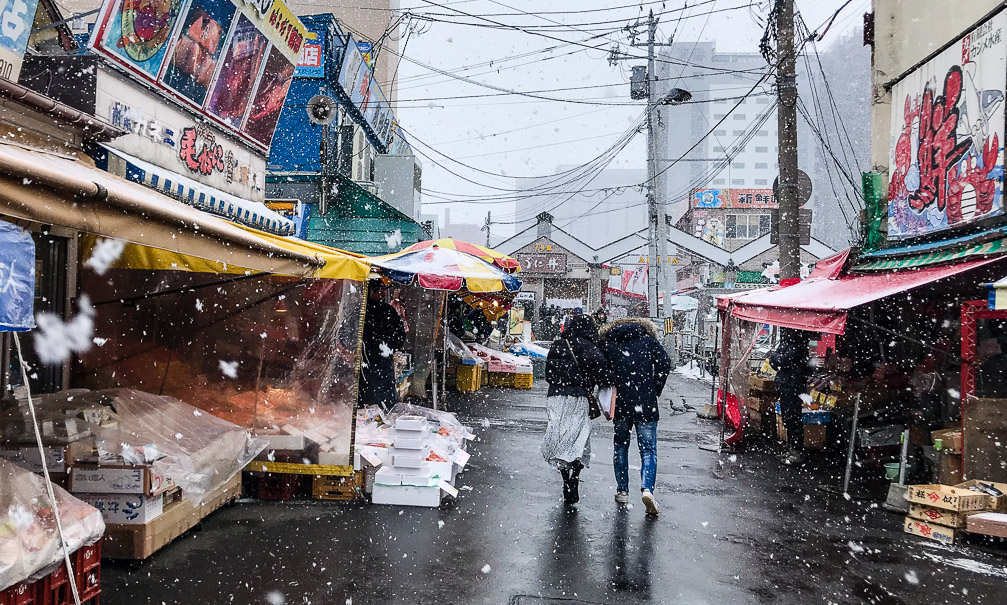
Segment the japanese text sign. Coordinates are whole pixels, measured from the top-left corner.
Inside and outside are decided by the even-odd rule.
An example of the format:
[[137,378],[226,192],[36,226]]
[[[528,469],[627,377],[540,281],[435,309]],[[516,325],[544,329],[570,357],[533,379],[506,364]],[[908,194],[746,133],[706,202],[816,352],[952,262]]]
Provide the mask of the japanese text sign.
[[1007,13],[1002,12],[979,26],[894,85],[892,92],[888,234],[892,238],[914,237],[1003,215],[1004,128],[1005,124],[1004,96],[1007,85]]
[[39,0],[0,0],[0,77],[17,83]]

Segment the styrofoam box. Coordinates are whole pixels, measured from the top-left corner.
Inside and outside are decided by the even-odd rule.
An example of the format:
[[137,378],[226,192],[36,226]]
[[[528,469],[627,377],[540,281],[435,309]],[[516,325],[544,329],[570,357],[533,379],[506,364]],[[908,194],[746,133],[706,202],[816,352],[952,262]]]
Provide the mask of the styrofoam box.
[[430,452],[429,448],[417,449],[399,449],[394,447],[389,449],[389,453],[394,467],[417,468],[422,467]]
[[396,432],[393,441],[394,449],[405,449],[420,450],[429,448],[430,440],[430,434],[416,431]]
[[440,479],[433,471],[429,465],[419,469],[409,469],[416,471],[411,473],[403,472],[401,482],[402,486],[432,487],[436,486]]
[[380,485],[376,483],[372,495],[372,503],[377,504],[408,506],[436,507],[440,505],[441,491],[439,487],[429,487]]
[[89,504],[100,511],[105,522],[111,524],[144,524],[153,520],[163,513],[163,493],[152,497],[139,494],[84,494],[74,493],[75,497]]
[[425,416],[405,415],[399,417],[395,422],[394,427],[397,430],[412,431],[424,431],[429,430],[429,426]]
[[402,479],[402,471],[386,465],[384,465],[376,471],[375,478],[375,486],[380,485],[389,485],[396,486],[401,485]]

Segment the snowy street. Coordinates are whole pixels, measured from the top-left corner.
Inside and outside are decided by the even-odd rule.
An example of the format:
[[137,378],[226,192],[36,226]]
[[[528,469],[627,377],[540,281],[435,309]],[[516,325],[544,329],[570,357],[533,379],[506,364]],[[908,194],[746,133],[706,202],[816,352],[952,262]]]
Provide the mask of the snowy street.
[[[699,420],[693,411],[674,415],[662,404],[657,495],[663,512],[651,521],[635,499],[631,508],[619,510],[613,500],[611,428],[596,420],[593,442],[595,461],[584,473],[581,502],[573,512],[562,506],[559,477],[538,456],[538,445],[545,426],[543,383],[531,391],[491,389],[469,396],[456,395],[450,405],[478,432],[470,464],[458,485],[467,485],[456,502],[436,510],[304,501],[296,503],[242,502],[206,519],[202,531],[189,533],[138,567],[106,563],[103,580],[106,604],[275,603],[301,604],[442,603],[541,605],[552,603],[871,603],[996,603],[1007,579],[1005,559],[974,544],[951,548],[902,533],[902,518],[870,503],[858,503],[815,489],[819,483],[839,483],[836,468],[785,469],[765,450],[724,456],[697,448],[719,432],[715,422]],[[697,406],[709,397],[709,385],[673,375],[665,394]],[[630,461],[634,474],[640,464],[633,445]]]

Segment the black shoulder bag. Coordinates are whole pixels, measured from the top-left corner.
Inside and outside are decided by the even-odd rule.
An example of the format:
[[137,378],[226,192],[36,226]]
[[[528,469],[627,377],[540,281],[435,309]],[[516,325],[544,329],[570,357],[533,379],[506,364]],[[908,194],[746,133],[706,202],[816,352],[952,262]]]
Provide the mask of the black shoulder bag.
[[569,349],[575,364],[580,385],[586,392],[589,405],[589,419],[596,419],[602,415],[602,411],[600,402],[592,387],[584,385],[583,374],[579,361],[573,350],[572,345],[569,340],[564,339]]

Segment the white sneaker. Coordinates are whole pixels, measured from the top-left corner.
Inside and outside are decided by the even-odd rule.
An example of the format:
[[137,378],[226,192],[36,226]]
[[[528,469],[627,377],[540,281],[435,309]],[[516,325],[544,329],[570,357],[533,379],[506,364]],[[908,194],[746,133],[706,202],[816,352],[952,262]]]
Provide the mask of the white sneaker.
[[615,499],[616,503],[621,504],[628,504],[629,500],[629,496],[628,492],[618,491],[615,495]]
[[650,490],[642,490],[642,501],[646,509],[646,514],[648,515],[657,516],[659,513],[659,509],[655,498]]

